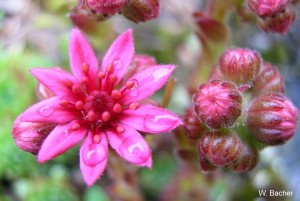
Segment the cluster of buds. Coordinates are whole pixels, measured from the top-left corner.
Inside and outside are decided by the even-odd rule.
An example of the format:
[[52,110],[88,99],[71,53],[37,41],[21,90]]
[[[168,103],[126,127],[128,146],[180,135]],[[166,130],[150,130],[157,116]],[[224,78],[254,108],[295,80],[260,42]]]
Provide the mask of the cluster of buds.
[[282,35],[284,35],[295,20],[296,16],[296,10],[294,5],[293,5],[291,0],[247,0],[248,7],[249,7],[251,11],[257,15],[258,19],[258,23],[261,28],[266,32],[278,33]]
[[87,11],[88,16],[97,20],[104,20],[118,13],[123,15],[128,19],[136,23],[140,22],[144,22],[154,18],[158,17],[159,13],[159,0],[79,0],[79,7],[83,10]]
[[191,139],[196,139],[198,148],[200,165],[203,171],[212,171],[219,167],[226,167],[235,172],[244,172],[252,170],[256,165],[258,161],[259,152],[263,147],[283,144],[293,136],[297,128],[298,114],[296,107],[288,100],[284,94],[285,90],[283,77],[279,72],[276,67],[269,63],[263,61],[259,53],[255,51],[244,48],[227,49],[220,57],[218,63],[213,70],[209,82],[199,86],[198,90],[193,97],[193,104],[182,117],[184,124],[184,131],[187,137]]

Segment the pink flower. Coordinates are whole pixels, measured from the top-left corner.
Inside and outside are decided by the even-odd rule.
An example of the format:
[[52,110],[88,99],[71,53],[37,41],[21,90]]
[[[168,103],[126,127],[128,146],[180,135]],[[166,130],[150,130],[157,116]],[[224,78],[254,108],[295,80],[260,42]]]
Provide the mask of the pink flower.
[[102,61],[100,69],[98,69],[98,63],[92,48],[77,28],[72,30],[69,48],[70,65],[72,74],[57,68],[48,69],[42,68],[31,69],[31,74],[44,86],[54,94],[30,107],[18,117],[19,121],[26,122],[57,124],[53,130],[44,141],[38,153],[38,161],[42,163],[52,159],[68,150],[85,138],[80,148],[80,168],[86,182],[90,187],[103,172],[107,163],[109,145],[124,159],[134,164],[151,168],[152,164],[151,149],[138,131],[155,134],[169,131],[182,124],[178,116],[167,110],[152,105],[139,103],[140,101],[150,96],[163,86],[176,67],[172,65],[153,65],[135,74],[127,80],[122,80],[134,56],[134,49],[131,29],[122,34],[111,46]]

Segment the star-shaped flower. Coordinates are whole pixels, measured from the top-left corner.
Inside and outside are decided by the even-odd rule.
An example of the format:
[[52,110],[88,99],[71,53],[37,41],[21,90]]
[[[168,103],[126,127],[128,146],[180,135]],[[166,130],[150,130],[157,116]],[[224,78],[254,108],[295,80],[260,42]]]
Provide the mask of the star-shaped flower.
[[[124,81],[125,75],[132,61],[134,53],[132,30],[130,29],[118,37],[111,46],[103,59],[100,67],[93,51],[89,44],[79,30],[76,28],[72,30],[69,46],[69,55],[72,74],[66,72],[59,68],[34,68],[29,72],[50,92],[51,96],[33,105],[20,115],[15,122],[12,134],[17,142],[19,135],[28,140],[27,134],[46,134],[34,129],[43,127],[43,125],[52,125],[51,129],[46,130],[48,135],[45,139],[41,137],[43,141],[38,152],[38,161],[42,163],[55,158],[71,148],[85,138],[80,148],[80,168],[86,182],[90,186],[100,177],[106,167],[108,156],[108,146],[114,149],[121,157],[134,164],[151,168],[152,164],[151,149],[138,131],[155,134],[167,132],[182,124],[178,116],[167,110],[141,101],[150,96],[164,85],[175,68],[175,65],[154,65],[143,69]],[[25,150],[26,143],[16,143],[22,149]],[[35,124],[34,128],[23,128]]]

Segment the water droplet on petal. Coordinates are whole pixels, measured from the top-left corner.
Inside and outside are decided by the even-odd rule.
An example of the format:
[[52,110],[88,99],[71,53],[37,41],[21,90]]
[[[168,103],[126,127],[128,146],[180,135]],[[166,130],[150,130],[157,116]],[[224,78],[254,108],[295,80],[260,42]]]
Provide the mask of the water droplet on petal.
[[123,62],[120,60],[114,60],[113,65],[115,69],[119,69],[123,68]]
[[164,132],[169,131],[173,128],[175,127],[175,126],[178,122],[178,117],[168,114],[155,115],[151,114],[147,114],[144,118],[144,127],[150,132]]
[[143,141],[138,138],[133,137],[129,137],[125,139],[124,139],[119,148],[119,149],[121,156],[130,162],[131,162],[135,164],[141,164],[148,160],[148,159],[150,156],[150,151],[147,145],[146,145],[144,141]]
[[67,136],[70,134],[70,130],[68,129],[67,128],[64,132],[66,137]]
[[153,79],[154,77],[154,82],[157,82],[158,81],[162,78],[169,74],[170,74],[173,69],[172,67],[171,69],[165,68],[160,68],[156,70],[152,73]]
[[134,82],[134,85],[133,86],[130,90],[130,95],[134,97],[138,96],[139,94],[138,83],[139,82],[135,79],[130,80]]
[[52,115],[53,111],[53,108],[51,106],[47,105],[42,107],[38,110],[38,114],[44,117],[48,117]]
[[83,160],[85,164],[91,167],[93,167],[97,165],[103,161],[103,160],[107,158],[107,149],[101,144],[91,144],[87,146],[86,146],[83,151],[82,153],[83,155]]

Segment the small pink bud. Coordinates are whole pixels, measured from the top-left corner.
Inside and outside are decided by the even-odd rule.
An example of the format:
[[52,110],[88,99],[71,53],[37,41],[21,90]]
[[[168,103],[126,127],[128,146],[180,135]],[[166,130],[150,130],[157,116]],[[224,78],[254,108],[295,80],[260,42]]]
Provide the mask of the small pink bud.
[[186,112],[181,118],[184,124],[183,126],[185,133],[186,136],[192,139],[196,139],[201,137],[206,129],[205,125],[202,124],[199,119],[197,115],[194,111],[193,108],[189,108]]
[[258,153],[256,149],[252,146],[247,143],[243,143],[242,150],[240,156],[236,162],[230,166],[233,171],[238,172],[247,172],[252,170],[257,165],[258,159]]
[[136,23],[140,22],[144,22],[154,18],[158,17],[159,13],[159,0],[131,0],[129,4],[122,10],[123,15],[130,20]]
[[291,26],[294,21],[295,21],[296,15],[296,11],[293,5],[288,5],[285,9],[278,13],[273,16],[263,18],[259,18],[258,21],[259,26],[266,32],[277,33],[284,35],[288,30]]
[[261,64],[261,58],[259,54],[255,51],[250,50],[245,48],[237,48],[233,49],[230,49],[225,51],[221,56],[219,60],[220,68],[225,78],[236,83],[237,84],[245,84],[250,83],[254,80],[256,76],[259,71]]
[[284,79],[282,75],[278,72],[277,68],[270,63],[265,62],[262,66],[262,67],[258,75],[255,80],[253,87],[253,94],[256,96],[263,94],[270,93],[284,93],[285,91],[284,83]]
[[54,129],[56,125],[55,124],[47,123],[38,123],[24,122],[20,121],[20,117],[18,117],[15,122],[14,125],[12,132],[12,135],[15,141],[17,146],[21,149],[27,152],[29,152],[36,155],[38,152],[43,142],[50,132]]
[[251,11],[252,11],[256,14],[261,17],[271,16],[276,14],[278,13],[283,9],[285,9],[289,2],[289,0],[247,0],[247,3]]
[[250,105],[247,111],[247,126],[251,134],[258,140],[262,143],[268,145],[278,145],[283,143],[290,139],[294,135],[297,125],[298,117],[298,113],[295,107],[284,95],[280,94],[266,94],[254,99]]
[[115,14],[121,11],[125,5],[129,3],[128,2],[127,0],[81,0],[81,3],[85,5],[91,12],[91,13],[95,14],[106,15],[110,16]]
[[217,129],[221,127],[228,127],[232,126],[237,119],[241,115],[242,100],[242,96],[233,82],[217,80],[213,80],[208,83],[200,85],[198,92],[193,96],[194,109],[200,120],[207,126],[212,129]]
[[198,145],[199,154],[205,157],[208,161],[217,166],[223,166],[228,165],[236,161],[240,156],[242,149],[242,143],[239,138],[235,133],[231,132],[227,131],[229,132],[208,132],[199,140]]

